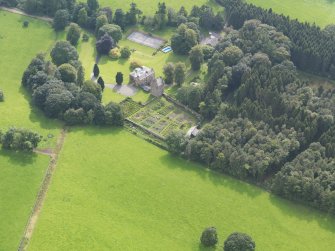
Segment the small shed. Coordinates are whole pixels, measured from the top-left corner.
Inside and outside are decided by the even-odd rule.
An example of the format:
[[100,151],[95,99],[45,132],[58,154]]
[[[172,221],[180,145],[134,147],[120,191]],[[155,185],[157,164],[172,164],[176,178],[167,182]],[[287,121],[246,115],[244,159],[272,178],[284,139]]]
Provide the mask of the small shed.
[[200,130],[195,126],[191,128],[190,128],[187,133],[186,136],[189,138],[193,138],[197,136]]

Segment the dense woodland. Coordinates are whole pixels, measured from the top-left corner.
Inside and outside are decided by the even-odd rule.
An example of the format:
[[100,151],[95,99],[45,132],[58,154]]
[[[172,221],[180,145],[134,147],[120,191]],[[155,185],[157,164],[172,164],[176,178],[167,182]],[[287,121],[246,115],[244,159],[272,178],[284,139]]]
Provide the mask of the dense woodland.
[[215,48],[214,52],[208,62],[208,82],[201,88],[194,86],[183,86],[177,95],[183,101],[188,90],[195,97],[198,103],[192,105],[209,121],[196,137],[190,139],[177,132],[169,135],[167,142],[172,152],[179,153],[188,158],[207,164],[210,168],[224,172],[239,178],[259,182],[263,182],[277,172],[275,178],[270,180],[272,191],[292,199],[304,202],[327,211],[334,212],[335,181],[334,150],[334,139],[335,91],[312,88],[305,83],[299,80],[296,68],[290,58],[293,44],[289,38],[274,28],[257,20],[247,20],[239,30],[227,29],[227,34]]
[[272,9],[266,10],[251,4],[246,3],[241,0],[215,0],[217,2],[225,7],[225,15],[227,23],[238,29],[243,26],[244,22],[251,19],[258,19],[264,23],[275,27],[278,31],[282,32],[292,40],[292,60],[299,69],[320,75],[335,78],[335,32],[334,25],[330,25],[323,30],[314,24],[302,23],[295,19],[291,19],[290,17],[274,13]]

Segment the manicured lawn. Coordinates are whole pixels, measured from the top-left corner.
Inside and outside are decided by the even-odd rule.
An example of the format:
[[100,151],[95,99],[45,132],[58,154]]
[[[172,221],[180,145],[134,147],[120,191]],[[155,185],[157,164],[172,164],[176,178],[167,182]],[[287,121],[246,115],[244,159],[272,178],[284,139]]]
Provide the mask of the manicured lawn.
[[19,243],[24,231],[24,228],[28,220],[28,217],[35,202],[38,190],[40,186],[46,169],[48,165],[49,159],[47,156],[24,154],[19,154],[0,150],[0,172],[1,176],[0,189],[0,250],[8,251],[17,250]]
[[[184,62],[188,68],[186,82],[189,82],[197,76],[203,78],[204,71],[198,72],[193,72],[190,68],[190,63],[187,56],[183,56],[172,53],[168,53],[166,54],[160,51],[154,56],[155,49],[138,44],[127,39],[128,35],[134,30],[143,30],[143,27],[139,26],[131,29],[126,32],[125,33],[122,40],[118,44],[121,48],[127,46],[134,51],[129,59],[122,59],[114,60],[107,56],[103,56],[99,61],[100,77],[101,75],[106,84],[115,84],[115,77],[118,71],[124,73],[124,80],[123,84],[128,84],[129,80],[129,75],[131,71],[130,66],[131,61],[136,61],[142,65],[155,69],[156,77],[163,76],[163,66],[169,62],[177,63],[175,62]],[[81,42],[78,47],[79,55],[85,69],[86,78],[90,78],[96,57],[95,44],[95,40],[93,36],[91,36],[89,42]],[[103,103],[107,103],[111,101],[118,102],[122,101],[125,97],[106,87],[103,97]],[[168,28],[161,31],[155,32],[154,34],[163,38],[169,41],[169,39],[175,30]],[[136,95],[132,97],[135,101],[145,102],[150,96],[142,91],[139,91]]]
[[218,5],[215,2],[215,0],[196,0],[192,1],[188,0],[178,0],[180,1],[172,0],[164,0],[166,1],[158,0],[100,0],[99,2],[101,6],[110,6],[114,10],[118,8],[120,8],[124,10],[124,11],[128,11],[132,2],[135,2],[139,8],[143,11],[145,15],[154,15],[155,11],[159,8],[157,7],[159,2],[165,2],[168,8],[169,7],[174,8],[174,9],[179,10],[181,6],[183,6],[188,10],[190,11],[194,5],[196,5],[200,6],[204,4],[212,6],[217,8]]
[[247,0],[247,2],[266,8],[272,8],[274,12],[281,13],[285,15],[289,15],[292,19],[297,18],[302,22],[306,21],[311,23],[315,22],[319,26],[323,27],[329,24],[335,24],[335,2],[331,0],[294,0],[296,1],[288,0]]
[[[59,133],[60,123],[45,118],[39,110],[31,106],[29,96],[21,86],[21,78],[25,69],[33,57],[39,52],[47,50],[51,47],[57,37],[48,23],[43,22],[2,11],[0,11],[0,53],[1,57],[0,64],[0,77],[1,75],[0,88],[4,91],[5,97],[5,102],[0,103],[0,130],[6,130],[9,126],[14,126],[28,128],[38,132],[47,138],[48,133],[55,136],[41,143],[41,147],[52,147],[54,144]],[[45,156],[28,155],[17,153],[11,153],[0,150],[0,237],[0,250],[16,250],[18,246],[30,213],[35,201],[38,190],[42,181],[43,175],[48,165],[49,158]],[[22,28],[22,22],[27,19],[30,23],[27,29]]]
[[48,195],[28,250],[100,250],[193,250],[207,250],[199,247],[199,236],[204,227],[215,225],[218,228],[221,246],[225,238],[233,231],[248,232],[256,241],[258,250],[263,251],[332,250],[335,244],[335,219],[321,213],[276,197],[254,186],[206,170],[202,167],[174,157],[162,150],[121,129],[78,128],[72,129],[66,139]]

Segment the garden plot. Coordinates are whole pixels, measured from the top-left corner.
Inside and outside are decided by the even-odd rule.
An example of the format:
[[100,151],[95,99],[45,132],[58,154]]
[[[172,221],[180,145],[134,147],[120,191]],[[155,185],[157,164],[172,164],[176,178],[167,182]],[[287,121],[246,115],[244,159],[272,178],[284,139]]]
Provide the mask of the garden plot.
[[155,49],[159,49],[165,42],[163,39],[156,37],[151,36],[147,34],[141,32],[135,31],[136,32],[132,32],[128,37],[128,40],[144,45]]
[[177,107],[172,103],[163,98],[157,99],[146,106],[133,112],[129,112],[129,107],[134,105],[135,102],[130,100],[130,99],[122,103],[125,112],[129,119],[134,122],[163,137],[166,137],[171,131],[176,130],[181,130],[187,132],[188,129],[197,124],[197,120],[193,115],[189,114],[181,108]]

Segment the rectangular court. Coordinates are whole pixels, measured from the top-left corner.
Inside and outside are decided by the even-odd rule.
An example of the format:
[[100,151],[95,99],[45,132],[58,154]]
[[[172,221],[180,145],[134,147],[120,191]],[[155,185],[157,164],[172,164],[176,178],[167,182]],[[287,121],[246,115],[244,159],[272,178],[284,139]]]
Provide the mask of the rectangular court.
[[135,31],[136,32],[132,32],[128,37],[128,40],[144,45],[152,48],[157,49],[161,47],[165,42],[164,40],[156,37],[150,36],[146,34],[141,32]]

